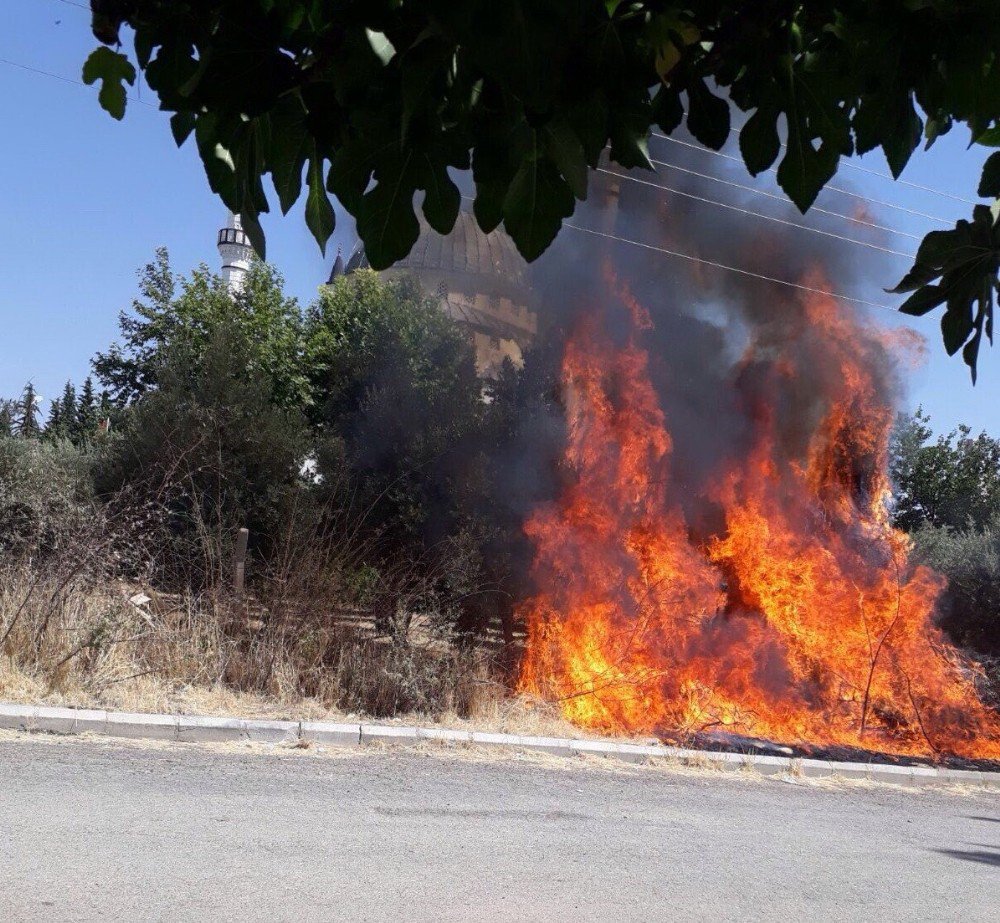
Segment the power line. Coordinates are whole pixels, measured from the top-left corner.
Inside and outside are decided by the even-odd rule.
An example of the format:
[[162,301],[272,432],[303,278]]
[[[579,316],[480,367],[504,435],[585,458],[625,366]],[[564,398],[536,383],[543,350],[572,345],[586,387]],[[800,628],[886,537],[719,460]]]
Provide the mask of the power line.
[[651,182],[637,177],[619,173],[601,168],[597,168],[597,172],[662,190],[707,204],[723,208],[745,215],[750,216],[818,234],[849,243],[912,260],[916,255],[900,251],[848,237],[799,222],[792,221],[750,210],[667,186]]
[[[896,179],[892,175],[854,163],[849,160],[844,160],[843,165],[848,168],[897,183],[970,205],[975,205],[979,203],[954,194],[902,179]],[[729,132],[739,134],[740,129],[731,127]],[[778,141],[781,147],[787,149],[787,143]]]
[[[729,186],[754,194],[772,199],[791,206],[790,200],[786,196],[773,193],[766,190],[697,171],[672,163],[651,158],[653,164],[671,169]],[[923,239],[919,236],[857,217],[833,211],[815,205],[810,208],[810,212],[815,212],[849,221],[866,227],[919,241]]]
[[[946,226],[952,224],[949,220],[890,202],[864,196],[843,187],[827,184],[824,188],[862,201],[866,203],[901,211],[919,217],[927,219]],[[652,137],[689,148],[693,150],[732,161],[744,166],[743,161],[738,157],[695,144],[676,138],[653,132]],[[774,168],[768,168],[767,172],[774,173],[778,171]]]
[[[816,294],[821,294],[844,301],[888,311],[898,316],[896,311],[892,306],[855,297],[836,292],[816,288],[743,269],[678,251],[601,231],[564,221],[562,226],[584,233],[690,261],[744,276]],[[474,196],[462,195],[463,200],[474,202]]]
[[[87,85],[81,80],[71,78],[0,57],[0,63],[31,73],[44,76],[79,87],[87,87]],[[158,107],[135,97],[129,96],[129,101],[134,102],[140,105],[153,109],[157,109]]]
[[[974,205],[979,204],[974,200],[970,200],[963,197],[904,179],[896,179],[892,175],[857,164],[845,159],[842,164],[847,168],[880,178],[889,180],[893,182],[943,197],[968,205]],[[938,221],[943,224],[949,224],[950,222],[896,205],[873,200],[873,204],[877,204],[884,207],[897,208],[903,211],[933,220]],[[58,0],[56,1],[75,8],[91,13],[92,11],[89,5],[71,0]],[[831,186],[827,186],[831,191],[835,191],[847,195],[855,195],[859,198],[863,198],[862,197],[841,188]],[[662,134],[653,132],[653,136],[662,140],[675,141],[678,143],[685,143]],[[708,148],[703,148],[708,152],[729,158],[738,162],[742,162],[737,158],[714,151]],[[734,134],[739,134],[741,128],[732,127],[728,130]],[[50,74],[40,71],[35,71],[61,79],[67,78],[58,78],[58,75]],[[837,215],[848,220],[857,221],[849,216]],[[787,143],[778,141],[781,147],[787,149]],[[892,233],[896,233],[903,234],[903,232],[893,231],[892,229],[880,228],[884,230],[888,230]],[[688,144],[689,146],[698,150],[697,146]],[[829,212],[825,212],[832,215],[836,215],[839,213]],[[825,210],[814,207],[814,210],[821,211]],[[660,164],[666,166],[673,166],[669,164]],[[872,224],[872,228],[880,226]],[[26,71],[33,69],[25,67]],[[858,221],[858,223],[868,223],[866,222]],[[677,169],[683,169],[685,168],[675,167]],[[724,180],[718,180],[721,182],[727,182]],[[659,163],[657,160],[652,162]],[[12,66],[20,66],[16,64]]]
[[836,292],[816,288],[743,269],[693,255],[595,230],[564,221],[564,226],[585,233],[668,255],[748,277],[781,285],[816,294],[820,294],[857,304],[889,311],[896,314],[895,309],[888,305],[862,299]]
[[24,71],[38,75],[42,75],[56,79],[60,81],[78,86],[83,86],[82,82],[71,78],[41,70],[33,67],[9,60],[4,58],[0,58],[0,64],[5,64]]
[[[821,294],[848,302],[895,312],[892,306],[784,280],[662,247],[599,231],[564,221],[564,226],[580,232],[608,239],[756,279],[782,285],[815,294]],[[824,234],[850,242],[911,258],[906,254],[837,235],[804,225],[800,225],[714,201],[601,168],[600,172],[641,183],[712,204]],[[0,63],[31,73],[44,76],[77,86],[86,86],[84,82],[0,57]],[[655,134],[659,138],[684,144],[693,148],[722,156],[729,156],[661,135]],[[134,101],[151,109],[156,107],[141,100]],[[896,205],[904,211],[909,210]],[[472,197],[462,196],[466,200]]]

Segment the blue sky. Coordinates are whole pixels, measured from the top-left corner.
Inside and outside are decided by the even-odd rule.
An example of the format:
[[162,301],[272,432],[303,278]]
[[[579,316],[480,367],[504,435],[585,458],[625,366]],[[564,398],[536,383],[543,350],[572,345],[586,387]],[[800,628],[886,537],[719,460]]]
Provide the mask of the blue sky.
[[[115,122],[97,106],[95,89],[76,85],[82,63],[95,43],[89,32],[89,13],[72,0],[3,0],[4,28],[0,36],[0,60],[62,76],[62,81],[0,62],[0,122],[4,127],[4,142],[0,149],[0,320],[0,395],[14,396],[30,378],[44,397],[55,396],[68,376],[79,382],[88,372],[90,357],[115,337],[118,311],[129,305],[135,293],[136,272],[160,245],[168,246],[174,268],[185,271],[203,261],[216,268],[215,234],[225,218],[224,208],[208,189],[194,146],[175,147],[166,117],[148,105],[153,96],[147,90],[142,105],[134,94],[123,123]],[[940,431],[962,422],[1000,435],[1000,403],[996,393],[1000,355],[984,347],[978,385],[973,389],[965,365],[943,353],[936,317],[905,321],[928,338],[928,360],[909,376],[908,406],[923,405]],[[326,258],[320,255],[297,207],[287,216],[264,216],[269,259],[282,269],[290,293],[306,304],[324,279],[338,243],[353,245],[351,224],[338,213],[339,227]],[[972,200],[985,151],[966,149],[967,138],[955,130],[926,153],[916,153],[903,179]],[[953,221],[972,212],[968,204],[843,167],[834,183],[845,184],[868,196]],[[919,236],[938,225],[914,215],[873,205],[869,209],[876,222]],[[902,258],[886,257],[884,285],[893,285],[910,264]],[[894,299],[872,283],[849,293],[871,301],[890,304]],[[849,213],[855,202],[827,191],[818,204]],[[855,161],[871,171],[888,172],[880,152]],[[905,237],[886,237],[883,245],[911,252],[918,242]],[[782,204],[761,200],[760,210],[795,218]],[[875,312],[890,325],[902,323],[892,312]],[[705,172],[718,172],[706,157]],[[845,224],[845,235],[859,236]]]

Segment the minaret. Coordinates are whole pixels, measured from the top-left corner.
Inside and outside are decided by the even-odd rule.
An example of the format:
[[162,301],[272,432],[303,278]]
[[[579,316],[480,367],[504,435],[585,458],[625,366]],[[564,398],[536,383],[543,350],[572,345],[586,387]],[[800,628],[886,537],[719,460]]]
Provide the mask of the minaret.
[[231,293],[236,294],[242,290],[245,278],[254,252],[247,235],[242,228],[240,216],[230,212],[227,226],[220,230],[218,236],[218,248],[222,261],[221,274]]

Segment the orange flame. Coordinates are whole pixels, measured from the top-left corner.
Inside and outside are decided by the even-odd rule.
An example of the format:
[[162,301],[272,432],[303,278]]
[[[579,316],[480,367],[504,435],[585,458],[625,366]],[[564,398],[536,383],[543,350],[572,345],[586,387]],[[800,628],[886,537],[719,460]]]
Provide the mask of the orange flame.
[[629,340],[617,346],[602,331],[600,311],[585,320],[565,345],[562,372],[569,436],[564,459],[574,478],[559,499],[534,511],[524,528],[535,545],[536,595],[524,604],[528,638],[520,688],[558,701],[566,717],[579,725],[612,732],[658,732],[681,736],[714,728],[788,744],[856,746],[899,754],[949,754],[1000,759],[1000,718],[980,702],[975,689],[975,668],[947,643],[932,621],[943,578],[908,562],[909,540],[888,519],[887,447],[894,410],[880,395],[863,345],[888,336],[869,329],[831,297],[809,294],[800,319],[820,340],[833,369],[830,397],[799,458],[778,449],[779,397],[812,371],[791,351],[767,343],[767,361],[759,362],[762,343],[752,343],[737,374],[752,375],[753,450],[702,492],[721,509],[724,527],[698,541],[678,502],[671,474],[672,437],[648,371],[648,353],[638,344],[650,316],[611,273],[607,274],[629,318]]

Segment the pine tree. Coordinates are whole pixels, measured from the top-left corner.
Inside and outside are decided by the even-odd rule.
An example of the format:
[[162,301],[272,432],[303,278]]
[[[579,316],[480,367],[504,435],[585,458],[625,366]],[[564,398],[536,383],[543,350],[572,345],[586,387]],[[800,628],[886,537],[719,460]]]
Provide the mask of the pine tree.
[[5,399],[0,399],[0,438],[5,437],[13,437],[15,428],[15,402]]
[[111,422],[114,408],[109,391],[106,389],[102,389],[99,396],[99,405],[98,412],[99,428],[102,433],[107,433],[111,431]]
[[78,436],[83,439],[90,439],[96,434],[98,422],[98,409],[92,379],[89,375],[85,381],[77,402],[76,417]]
[[32,382],[28,381],[24,388],[20,399],[17,403],[16,412],[16,424],[17,434],[22,438],[37,438],[41,432],[41,427],[39,419],[39,399]]
[[45,436],[50,439],[57,439],[61,438],[65,435],[63,422],[61,401],[56,400],[51,402],[49,417],[45,429]]
[[79,435],[79,428],[77,422],[77,397],[75,388],[71,381],[67,381],[64,387],[63,393],[59,401],[61,424],[61,435],[75,441]]

